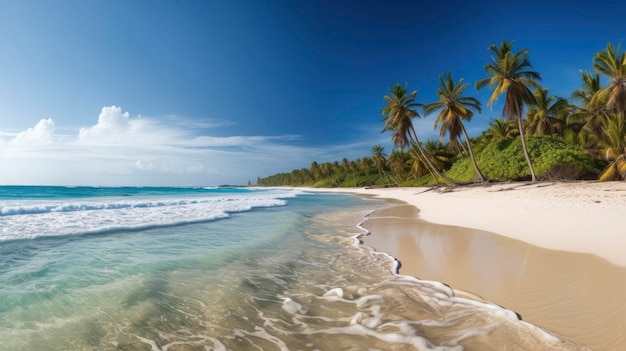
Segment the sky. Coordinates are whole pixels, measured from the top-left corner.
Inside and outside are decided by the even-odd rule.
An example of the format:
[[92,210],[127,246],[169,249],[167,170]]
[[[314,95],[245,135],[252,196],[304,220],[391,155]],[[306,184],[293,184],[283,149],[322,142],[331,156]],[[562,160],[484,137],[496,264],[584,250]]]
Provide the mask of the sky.
[[[623,16],[626,5],[619,2],[563,1],[387,1],[157,0],[8,0],[0,2],[0,185],[193,186],[254,183],[257,178],[310,166],[312,161],[327,162],[371,156],[372,146],[381,144],[389,155],[393,149],[389,134],[381,133],[383,97],[395,83],[408,84],[409,91],[418,90],[418,103],[435,102],[439,75],[447,72],[469,84],[465,95],[479,98],[484,108],[466,126],[471,136],[478,136],[502,111],[501,101],[488,108],[489,89],[475,90],[474,81],[487,77],[484,68],[491,56],[488,45],[515,39],[514,50],[527,49],[533,68],[541,74],[543,86],[558,96],[567,97],[581,86],[579,70],[591,70],[593,56],[610,44],[626,43]],[[414,121],[420,140],[438,140],[439,132],[433,129],[435,114]]]

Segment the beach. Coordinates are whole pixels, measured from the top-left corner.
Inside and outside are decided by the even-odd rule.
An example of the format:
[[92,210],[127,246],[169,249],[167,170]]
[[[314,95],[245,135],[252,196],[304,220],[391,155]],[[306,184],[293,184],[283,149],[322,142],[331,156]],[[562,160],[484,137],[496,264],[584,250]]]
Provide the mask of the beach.
[[[416,207],[381,193],[382,199],[366,189],[359,195],[333,192],[317,193],[299,189],[92,187],[0,187],[0,339],[6,350],[187,350],[200,348],[218,350],[365,350],[589,350],[614,350],[623,344],[622,268],[594,255],[549,250],[487,232],[426,222]],[[391,189],[412,195],[428,189]],[[447,197],[455,191],[438,194],[431,189],[423,194]],[[564,264],[561,255],[574,255]],[[571,270],[554,273],[557,266]]]
[[372,233],[364,239],[364,244],[396,257],[401,263],[400,273],[424,279],[444,282],[457,290],[458,295],[491,302],[515,311],[525,320],[596,350],[618,350],[626,341],[623,332],[626,328],[623,316],[626,312],[626,300],[623,296],[626,286],[626,236],[623,229],[623,214],[626,209],[626,182],[569,182],[565,183],[508,183],[469,187],[421,188],[331,189],[396,200],[410,205],[399,205],[370,215],[363,226]]

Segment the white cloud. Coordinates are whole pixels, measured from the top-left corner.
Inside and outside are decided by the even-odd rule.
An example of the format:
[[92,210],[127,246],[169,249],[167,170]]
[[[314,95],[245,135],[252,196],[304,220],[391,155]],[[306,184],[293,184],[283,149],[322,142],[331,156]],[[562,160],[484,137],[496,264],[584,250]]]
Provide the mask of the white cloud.
[[41,119],[33,128],[29,128],[25,131],[18,133],[13,139],[9,141],[9,144],[14,145],[44,145],[48,144],[52,142],[52,136],[55,128],[55,124],[51,118],[46,119]]
[[[155,126],[152,126],[150,121],[144,119],[139,116],[131,118],[129,112],[122,112],[122,108],[114,105],[109,107],[103,107],[98,117],[97,123],[90,127],[80,128],[77,142],[84,144],[103,145],[101,146],[126,144],[133,145],[151,143],[150,137],[156,134]],[[165,129],[160,132],[166,132],[165,135],[170,133]]]
[[[313,161],[323,162],[339,160],[343,157],[353,159],[369,153],[371,140],[365,144],[339,145],[328,147],[307,147],[294,145],[292,141],[301,140],[299,136],[291,135],[221,136],[211,135],[212,128],[202,128],[220,124],[218,120],[207,124],[187,118],[170,116],[156,118],[133,116],[116,105],[102,108],[95,124],[58,135],[54,134],[54,122],[50,119],[40,121],[36,126],[20,133],[3,133],[0,137],[13,138],[9,143],[0,144],[0,163],[4,165],[0,176],[0,184],[121,185],[199,185],[244,184],[257,178],[302,167],[307,167]],[[23,147],[27,143],[39,145],[45,144],[45,148]]]
[[79,139],[84,140],[95,137],[110,136],[125,133],[129,128],[129,112],[122,113],[121,107],[111,106],[109,107],[103,107],[99,115],[97,124],[89,128],[81,128],[79,132]]

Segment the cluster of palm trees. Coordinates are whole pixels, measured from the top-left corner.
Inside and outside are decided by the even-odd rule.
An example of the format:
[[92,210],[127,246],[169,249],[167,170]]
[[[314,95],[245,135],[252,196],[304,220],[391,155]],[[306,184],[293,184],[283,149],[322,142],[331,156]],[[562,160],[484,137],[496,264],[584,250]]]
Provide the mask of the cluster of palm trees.
[[[424,104],[417,102],[417,91],[409,91],[407,85],[395,84],[384,97],[385,105],[382,111],[383,132],[391,132],[391,139],[396,149],[388,156],[380,144],[373,147],[371,156],[355,160],[320,164],[313,162],[310,167],[257,180],[258,185],[292,185],[357,186],[406,182],[409,177],[416,179],[428,174],[437,182],[460,184],[447,176],[445,172],[459,156],[467,155],[471,159],[475,173],[475,182],[490,181],[480,168],[474,151],[506,137],[519,137],[532,181],[538,180],[526,142],[526,136],[531,135],[556,137],[604,162],[608,165],[599,175],[600,180],[626,179],[626,55],[611,44],[593,57],[593,72],[581,71],[582,86],[572,94],[571,99],[576,103],[570,104],[566,99],[553,95],[540,85],[541,75],[532,69],[527,50],[513,51],[513,41],[503,41],[498,45],[490,45],[491,59],[484,67],[488,76],[475,82],[476,89],[489,88],[492,92],[487,104],[491,108],[499,98],[504,97],[502,117],[491,121],[487,130],[479,137],[470,139],[464,125],[477,113],[481,113],[481,104],[476,98],[465,95],[468,84],[462,79],[454,80],[450,71],[439,76],[438,100]],[[440,132],[440,141],[420,141],[412,120],[421,117],[419,110],[425,115],[437,113],[434,125]],[[602,75],[610,81],[605,87],[600,83]],[[450,140],[446,145],[441,142],[447,134]]]
[[[507,136],[519,135],[533,182],[538,180],[526,143],[525,133],[537,135],[558,135],[568,142],[596,155],[599,151],[603,151],[605,159],[612,162],[599,178],[603,180],[626,179],[626,126],[624,117],[626,110],[626,59],[619,46],[615,49],[612,44],[608,44],[606,50],[599,52],[593,59],[595,73],[581,72],[584,87],[574,92],[573,98],[583,106],[570,105],[565,99],[552,95],[539,84],[541,75],[534,71],[528,57],[528,50],[512,51],[513,42],[502,41],[499,45],[488,46],[492,53],[491,60],[484,68],[489,76],[474,83],[477,89],[488,87],[492,92],[487,104],[491,107],[499,97],[504,96],[503,116],[506,120],[495,119],[483,136],[494,140]],[[440,139],[449,134],[450,142],[457,143],[463,135],[469,156],[475,169],[477,181],[484,182],[488,180],[478,167],[471,143],[462,121],[470,121],[475,112],[481,112],[481,104],[476,98],[463,96],[468,85],[461,79],[455,82],[450,72],[440,75],[440,86],[437,91],[438,101],[423,105],[416,102],[417,91],[409,93],[406,85],[395,84],[390,90],[390,94],[385,96],[386,106],[382,111],[384,127],[383,132],[390,131],[392,142],[401,150],[408,146],[420,159],[422,163],[434,177],[452,183],[458,183],[448,177],[431,162],[418,139],[411,120],[420,117],[417,108],[421,107],[425,115],[439,111],[434,128],[440,127]],[[600,74],[605,75],[611,82],[605,87],[600,86]],[[527,106],[526,119],[523,112]]]

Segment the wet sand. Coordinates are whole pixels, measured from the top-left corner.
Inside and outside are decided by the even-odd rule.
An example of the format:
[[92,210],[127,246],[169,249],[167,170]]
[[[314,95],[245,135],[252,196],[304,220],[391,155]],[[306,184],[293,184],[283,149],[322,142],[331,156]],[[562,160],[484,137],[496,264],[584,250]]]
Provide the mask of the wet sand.
[[520,314],[524,320],[596,350],[619,350],[626,344],[626,268],[617,266],[595,255],[546,249],[517,240],[479,230],[430,223],[419,219],[419,211],[411,205],[401,205],[373,213],[363,225],[372,233],[364,238],[365,244],[397,257],[401,263],[400,273],[424,279],[444,282],[453,288],[467,291],[479,296],[474,296],[503,306]]
[[481,298],[518,312],[525,320],[596,350],[622,350],[626,344],[626,231],[624,227],[626,208],[626,182],[583,182],[498,183],[481,186],[440,188],[307,189],[313,191],[347,192],[390,199],[411,205],[377,212],[364,224],[373,234],[365,238],[366,244],[396,257],[402,262],[401,273],[427,280],[443,281],[455,289],[470,291]]

